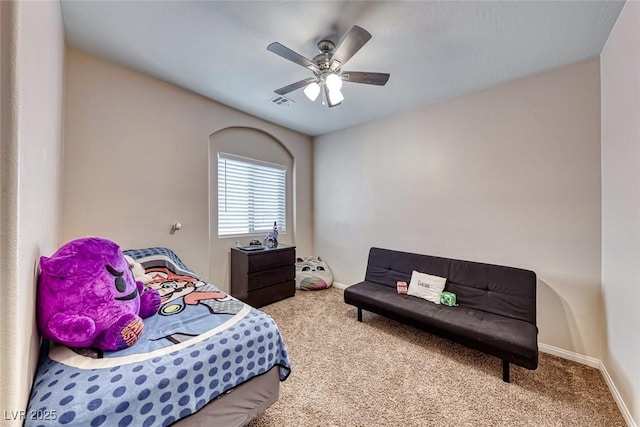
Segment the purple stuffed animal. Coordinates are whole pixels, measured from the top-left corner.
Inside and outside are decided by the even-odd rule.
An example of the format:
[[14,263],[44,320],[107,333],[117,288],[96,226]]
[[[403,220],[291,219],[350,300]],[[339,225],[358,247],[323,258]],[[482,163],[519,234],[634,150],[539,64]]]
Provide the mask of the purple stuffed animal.
[[117,244],[109,240],[98,238],[83,238],[66,243],[49,258],[45,257],[40,258],[41,273],[38,287],[38,323],[42,337],[73,347],[91,347],[103,350],[117,350],[131,346],[138,340],[144,327],[142,319],[157,313],[161,300],[159,293],[154,289],[144,290],[143,282],[136,282],[127,262]]

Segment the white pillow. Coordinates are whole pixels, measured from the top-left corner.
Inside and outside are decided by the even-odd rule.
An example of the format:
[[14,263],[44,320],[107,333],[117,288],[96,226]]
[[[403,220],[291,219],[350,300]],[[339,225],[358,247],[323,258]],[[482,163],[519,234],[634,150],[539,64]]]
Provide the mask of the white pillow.
[[440,277],[418,272],[414,270],[412,273],[411,280],[409,285],[407,294],[414,296],[419,297],[437,304],[440,304],[440,297],[446,283],[446,278]]

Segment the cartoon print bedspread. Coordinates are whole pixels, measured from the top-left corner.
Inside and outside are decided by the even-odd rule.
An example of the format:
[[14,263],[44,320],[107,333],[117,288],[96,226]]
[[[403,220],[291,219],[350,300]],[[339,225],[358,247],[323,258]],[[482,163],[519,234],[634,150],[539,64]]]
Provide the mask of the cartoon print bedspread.
[[271,317],[225,294],[214,286],[201,280],[170,250],[165,248],[124,251],[142,265],[154,280],[148,285],[158,289],[162,296],[162,304],[159,313],[144,320],[144,330],[138,342],[131,347],[119,351],[98,353],[90,350],[75,350],[56,344],[44,346],[26,414],[37,415],[26,419],[25,426],[166,426],[197,411],[210,401],[255,376],[260,375],[277,365],[282,382],[290,374],[290,364],[285,346],[277,326]]

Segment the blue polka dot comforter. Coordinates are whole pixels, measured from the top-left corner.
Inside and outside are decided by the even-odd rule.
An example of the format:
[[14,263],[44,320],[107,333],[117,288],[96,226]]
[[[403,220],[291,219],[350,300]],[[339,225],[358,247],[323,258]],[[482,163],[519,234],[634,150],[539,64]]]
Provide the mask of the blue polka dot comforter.
[[271,317],[225,294],[193,273],[171,250],[163,247],[124,251],[143,266],[150,282],[146,285],[158,289],[163,299],[159,313],[144,320],[145,328],[137,343],[126,349],[114,352],[99,352],[89,349],[72,349],[56,344],[44,344],[27,411],[25,426],[167,426],[196,412],[209,402],[248,380],[277,366],[281,382],[290,374],[290,364],[285,345],[275,322]]

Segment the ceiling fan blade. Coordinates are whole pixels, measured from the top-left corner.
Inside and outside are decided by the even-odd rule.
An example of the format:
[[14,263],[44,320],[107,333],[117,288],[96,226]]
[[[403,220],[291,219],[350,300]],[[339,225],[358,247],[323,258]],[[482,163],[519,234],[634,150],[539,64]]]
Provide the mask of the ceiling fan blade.
[[312,82],[316,81],[316,78],[312,77],[305,79],[291,84],[276,90],[274,92],[280,95],[284,95],[288,93],[292,92],[305,86]]
[[319,72],[320,70],[317,65],[308,59],[283,45],[277,42],[275,42],[268,45],[267,50],[268,50],[282,57],[295,63],[311,70],[315,72]]
[[342,66],[361,48],[372,38],[371,34],[364,29],[358,26],[353,26],[340,43],[336,49],[332,57],[331,70],[334,71]]
[[342,79],[347,82],[368,84],[375,85],[384,86],[390,78],[390,74],[386,73],[368,72],[358,72],[346,71],[341,73]]

